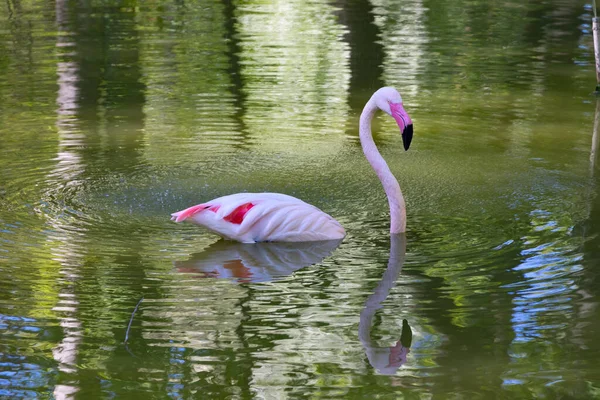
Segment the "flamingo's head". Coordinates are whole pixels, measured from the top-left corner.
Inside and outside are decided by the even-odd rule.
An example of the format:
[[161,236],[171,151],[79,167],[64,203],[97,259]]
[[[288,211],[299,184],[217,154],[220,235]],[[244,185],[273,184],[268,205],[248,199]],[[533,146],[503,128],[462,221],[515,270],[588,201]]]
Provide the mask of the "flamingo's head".
[[411,119],[403,108],[402,99],[397,90],[391,87],[384,87],[376,91],[373,96],[375,99],[376,105],[384,112],[392,116],[396,121],[402,134],[403,143],[405,150],[408,150],[413,136],[413,124]]

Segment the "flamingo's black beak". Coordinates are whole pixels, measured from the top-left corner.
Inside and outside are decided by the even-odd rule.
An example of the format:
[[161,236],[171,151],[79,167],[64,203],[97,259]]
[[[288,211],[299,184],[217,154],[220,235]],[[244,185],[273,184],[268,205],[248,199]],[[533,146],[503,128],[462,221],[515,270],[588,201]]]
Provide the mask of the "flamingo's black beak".
[[389,104],[392,117],[395,119],[402,134],[402,138],[405,151],[409,149],[412,140],[413,134],[413,125],[411,119],[404,109],[402,103],[390,103]]
[[413,136],[413,124],[408,124],[405,128],[402,133],[402,138],[403,144],[405,151],[409,149]]

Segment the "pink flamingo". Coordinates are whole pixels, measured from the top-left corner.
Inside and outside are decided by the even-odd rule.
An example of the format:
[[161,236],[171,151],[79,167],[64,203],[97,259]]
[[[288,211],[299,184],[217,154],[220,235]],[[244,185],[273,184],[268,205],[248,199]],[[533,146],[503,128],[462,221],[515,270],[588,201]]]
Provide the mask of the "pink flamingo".
[[[239,193],[218,198],[172,214],[172,220],[178,223],[187,219],[225,238],[246,243],[263,242],[302,242],[341,239],[345,236],[345,231],[339,222],[319,209],[294,197],[276,193]],[[408,151],[413,135],[412,121],[403,107],[401,96],[393,87],[383,87],[376,91],[366,104],[360,116],[359,129],[360,140],[365,156],[379,178],[387,195],[390,209],[390,230],[392,234],[405,232],[406,228],[405,202],[399,184],[375,145],[371,132],[371,122],[377,108],[390,115],[396,120],[402,134],[404,148]]]

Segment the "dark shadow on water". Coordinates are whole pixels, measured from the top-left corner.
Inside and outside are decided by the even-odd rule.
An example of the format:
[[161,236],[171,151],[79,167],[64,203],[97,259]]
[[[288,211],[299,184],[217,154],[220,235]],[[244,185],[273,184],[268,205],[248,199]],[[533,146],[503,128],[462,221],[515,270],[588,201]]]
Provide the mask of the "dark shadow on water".
[[[347,102],[351,109],[358,112],[357,117],[366,102],[374,91],[385,84],[382,78],[383,73],[384,47],[380,42],[381,32],[375,22],[374,6],[368,0],[358,0],[353,2],[337,1],[333,2],[339,9],[337,15],[340,23],[346,27],[347,31],[345,39],[351,49],[349,58],[350,70],[350,76],[348,96]],[[358,124],[357,119],[347,121],[346,131],[349,136],[357,138],[358,132],[356,128]],[[377,119],[373,123],[374,129],[374,136],[377,140]]]
[[192,255],[187,261],[174,261],[174,266],[179,272],[190,273],[199,278],[228,278],[242,283],[255,282],[266,282],[279,278],[285,277],[302,268],[319,263],[333,252],[340,244],[342,240],[292,243],[241,243],[223,240],[218,240],[203,251]]
[[371,338],[371,329],[372,321],[377,310],[382,307],[381,303],[387,298],[391,289],[394,285],[405,261],[406,245],[406,237],[403,233],[399,235],[391,235],[390,240],[390,254],[387,268],[383,275],[382,279],[371,295],[367,300],[363,309],[360,315],[359,330],[358,334],[370,364],[380,373],[386,375],[393,375],[406,362],[412,342],[412,331],[406,319],[403,320],[402,328],[399,340],[394,346],[384,347],[377,347],[373,342]]
[[246,94],[244,91],[244,84],[241,61],[242,50],[239,37],[239,33],[236,26],[237,22],[237,3],[232,0],[223,0],[224,10],[224,23],[226,35],[227,47],[227,56],[229,63],[228,74],[231,80],[231,92],[234,96],[236,113],[235,118],[239,125],[239,131],[241,134],[240,140],[233,145],[237,148],[247,148],[250,137],[244,120],[244,116],[246,112]]

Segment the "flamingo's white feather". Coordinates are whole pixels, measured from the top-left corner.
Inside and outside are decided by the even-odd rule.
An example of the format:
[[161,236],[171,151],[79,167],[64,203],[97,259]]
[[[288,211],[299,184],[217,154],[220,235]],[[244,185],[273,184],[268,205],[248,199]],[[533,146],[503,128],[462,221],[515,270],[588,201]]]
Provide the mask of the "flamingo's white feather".
[[[187,220],[204,227],[228,239],[235,240],[246,243],[272,241],[299,242],[339,239],[345,237],[345,230],[336,220],[316,207],[291,196],[274,193],[239,193],[218,198],[196,206],[197,211],[179,221]],[[244,216],[242,221],[238,225],[225,219],[239,207],[249,203],[253,205]],[[171,214],[175,220],[188,209]],[[217,208],[216,212],[208,209]]]

